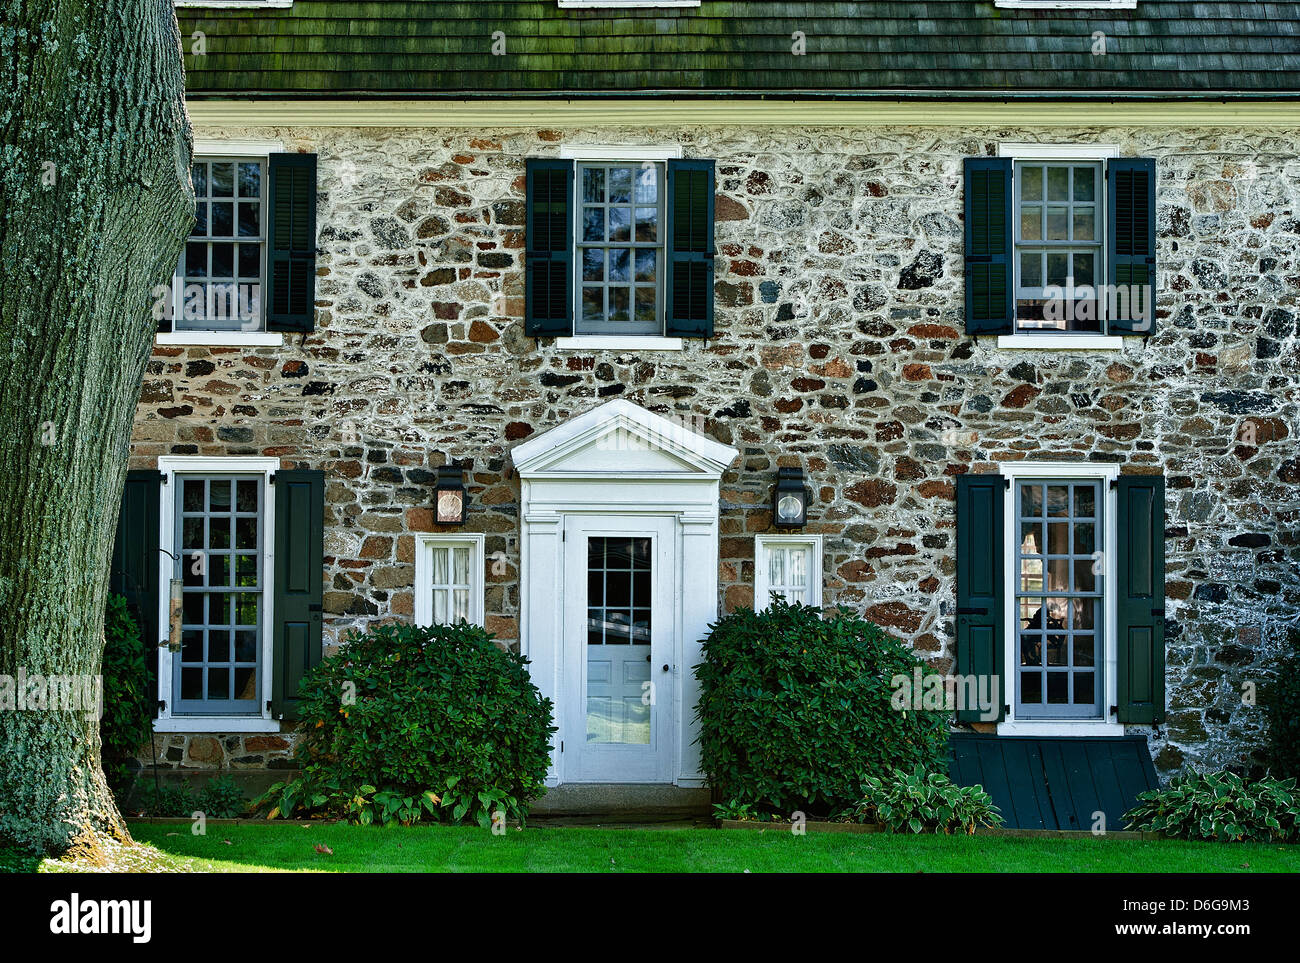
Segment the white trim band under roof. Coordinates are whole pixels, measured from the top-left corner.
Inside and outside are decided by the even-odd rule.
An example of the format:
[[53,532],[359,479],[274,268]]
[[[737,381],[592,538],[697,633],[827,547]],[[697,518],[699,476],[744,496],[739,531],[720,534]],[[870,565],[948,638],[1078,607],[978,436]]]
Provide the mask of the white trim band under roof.
[[187,107],[194,126],[246,129],[263,127],[498,128],[550,128],[590,124],[652,126],[679,124],[804,127],[901,125],[1005,128],[1019,126],[1079,128],[1113,126],[1156,127],[1300,127],[1300,100],[1175,100],[1086,102],[1086,122],[1080,120],[1080,100],[1041,101],[877,100],[852,101],[783,99],[591,99],[413,100],[240,100],[188,99]]

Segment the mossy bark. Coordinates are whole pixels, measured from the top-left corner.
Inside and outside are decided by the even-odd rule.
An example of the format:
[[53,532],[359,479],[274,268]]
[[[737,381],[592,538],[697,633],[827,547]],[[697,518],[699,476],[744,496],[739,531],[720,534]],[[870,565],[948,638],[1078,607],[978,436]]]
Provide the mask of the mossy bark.
[[[192,139],[185,107],[181,42],[171,0],[0,0],[0,387],[0,676],[97,676],[100,669],[109,560],[124,479],[135,405],[156,329],[155,290],[169,279],[193,219],[193,196],[188,173]],[[101,771],[98,719],[87,711],[29,708],[0,711],[0,835],[51,854],[126,832]]]

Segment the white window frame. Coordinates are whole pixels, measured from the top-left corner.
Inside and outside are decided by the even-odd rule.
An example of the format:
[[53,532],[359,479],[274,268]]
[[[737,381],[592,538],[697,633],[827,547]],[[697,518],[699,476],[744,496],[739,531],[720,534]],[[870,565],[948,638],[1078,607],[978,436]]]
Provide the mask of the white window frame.
[[[998,464],[998,471],[1009,481],[1004,498],[1004,629],[1002,670],[1002,703],[1006,708],[1006,718],[997,725],[997,735],[1062,736],[1116,736],[1124,734],[1124,725],[1115,720],[1110,710],[1118,703],[1117,669],[1118,665],[1117,554],[1117,496],[1111,482],[1119,478],[1120,465],[1071,462],[1011,462]],[[1016,520],[1015,499],[1018,481],[1029,478],[1100,480],[1103,503],[1103,606],[1104,632],[1102,717],[1098,719],[1066,720],[1019,720],[1015,719],[1016,651],[1016,590],[1018,579],[1015,569]]]
[[769,582],[766,549],[770,546],[807,548],[809,552],[808,577],[808,597],[805,604],[818,607],[822,606],[823,560],[823,536],[814,534],[792,534],[786,535],[760,534],[755,537],[754,582],[754,611],[762,611],[769,607],[772,601],[772,594]]
[[431,580],[433,571],[432,550],[438,548],[469,547],[471,556],[469,566],[471,580],[469,594],[470,624],[485,626],[485,535],[472,533],[442,534],[422,534],[416,534],[415,567],[415,609],[414,616],[416,625],[425,627],[433,625],[433,589]]
[[[1109,160],[1120,155],[1120,147],[1114,144],[1054,144],[1005,142],[998,145],[998,157],[1012,158],[1013,164],[1019,162],[1089,161],[1101,164],[1101,181],[1097,205],[1102,232],[1097,274],[1100,283],[1105,283],[1108,277],[1106,259],[1109,225],[1104,217],[1108,207],[1107,178]],[[1123,350],[1123,339],[1120,335],[1052,332],[1032,333],[1018,331],[1013,317],[1013,334],[999,336],[996,343],[999,349],[1070,350]],[[1012,270],[1013,289],[1018,295],[1020,263],[1017,245],[1013,243]],[[1019,205],[1013,199],[1013,232],[1018,235]],[[1014,169],[1013,165],[1013,198],[1019,193],[1014,185]],[[1032,4],[1041,7],[1046,4]]]
[[[158,345],[188,346],[281,347],[284,343],[284,332],[258,331],[208,331],[189,329],[158,333],[155,340]],[[269,184],[269,155],[284,152],[283,142],[278,140],[248,140],[196,138],[194,143],[193,160],[197,161],[210,156],[231,157],[243,157],[262,160]],[[224,3],[177,0],[177,5],[246,7],[261,6],[287,6],[291,3]],[[263,295],[265,290],[269,235],[263,243]],[[264,222],[269,233],[269,211],[266,207],[266,188],[264,185],[263,210]],[[264,302],[262,306],[264,313],[267,307]]]
[[[272,718],[269,705],[273,690],[273,673],[275,538],[275,500],[271,477],[279,468],[279,459],[254,456],[159,456],[157,468],[163,476],[160,516],[159,547],[172,555],[180,555],[175,538],[175,502],[179,473],[247,473],[263,475],[264,519],[262,537],[264,580],[262,604],[263,619],[261,696],[258,713],[247,715],[172,715],[173,652],[166,645],[158,648],[158,699],[164,704],[154,722],[154,731],[160,733],[264,733],[281,731],[281,721]],[[171,557],[160,552],[158,626],[167,631],[170,625],[170,581],[174,563]]]
[[[640,163],[649,162],[665,164],[672,159],[680,159],[684,156],[681,144],[642,145],[566,144],[560,147],[560,158],[580,163],[584,161]],[[684,338],[648,335],[575,334],[555,338],[556,349],[563,351],[612,350],[617,351],[684,351]],[[576,277],[581,268],[576,254],[579,243],[575,226],[573,255]],[[580,300],[579,285],[575,279],[574,302],[575,324]],[[580,206],[576,194],[578,188],[575,182],[575,218],[580,218]],[[601,4],[607,6],[625,6],[630,4],[610,2]],[[666,190],[666,175],[660,189]],[[583,3],[576,6],[596,6],[590,3]]]
[[1067,10],[1080,9],[1136,9],[1138,0],[995,0],[995,7],[1011,9]]

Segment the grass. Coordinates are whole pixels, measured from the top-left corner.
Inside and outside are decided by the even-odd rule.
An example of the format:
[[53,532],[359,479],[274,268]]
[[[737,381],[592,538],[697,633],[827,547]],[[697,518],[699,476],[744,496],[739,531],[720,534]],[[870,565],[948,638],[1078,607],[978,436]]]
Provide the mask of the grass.
[[[113,870],[153,872],[580,872],[584,873],[687,872],[774,872],[1217,873],[1300,872],[1300,847],[1263,844],[1222,844],[1153,840],[914,836],[819,834],[795,837],[784,831],[728,831],[705,829],[510,828],[501,838],[478,828],[431,826],[385,829],[338,825],[209,825],[206,836],[192,836],[188,824],[132,824],[134,839],[148,845],[125,851],[113,867],[88,867],[45,861],[40,871]],[[11,869],[32,871],[32,864],[10,865]],[[0,868],[17,861],[0,856]]]

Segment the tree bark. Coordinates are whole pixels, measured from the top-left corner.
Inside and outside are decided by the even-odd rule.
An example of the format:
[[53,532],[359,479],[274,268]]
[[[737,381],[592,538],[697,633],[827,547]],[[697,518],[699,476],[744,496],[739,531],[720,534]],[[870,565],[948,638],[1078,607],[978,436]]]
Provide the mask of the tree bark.
[[[0,675],[98,677],[104,644],[103,619],[111,550],[127,464],[133,413],[156,330],[154,290],[168,282],[194,218],[189,171],[193,139],[185,109],[181,41],[171,0],[0,0],[0,439]],[[111,837],[128,838],[101,769],[98,719],[91,712],[29,706],[0,710],[0,836],[53,855]]]

